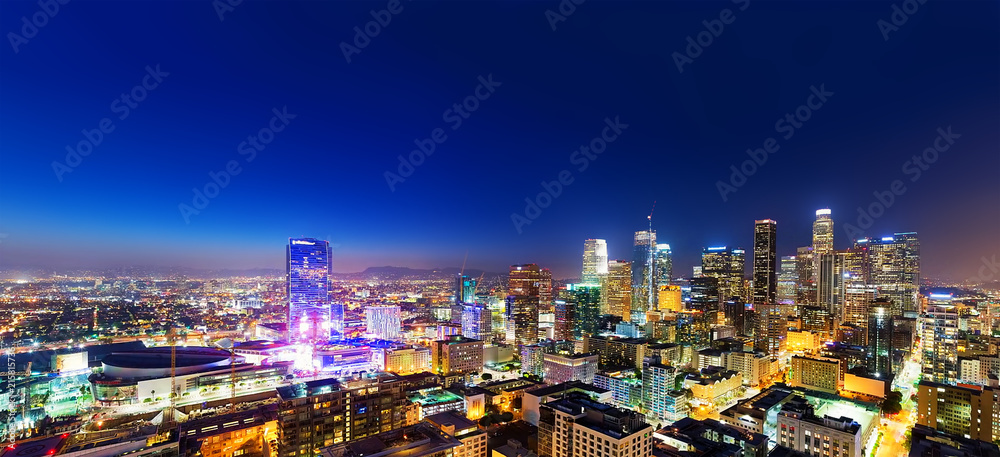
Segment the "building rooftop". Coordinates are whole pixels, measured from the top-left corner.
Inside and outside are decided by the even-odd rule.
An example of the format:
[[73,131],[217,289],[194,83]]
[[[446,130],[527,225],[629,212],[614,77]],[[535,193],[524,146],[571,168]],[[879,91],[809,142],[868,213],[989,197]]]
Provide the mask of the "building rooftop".
[[611,391],[598,387],[575,380],[567,382],[528,391],[527,393],[537,397],[541,397],[556,394],[570,390],[580,390],[593,393],[594,394],[603,394]]
[[418,403],[422,406],[426,406],[452,402],[459,401],[464,401],[464,398],[450,391],[439,388],[430,388],[412,392],[408,395],[408,399],[412,402]]
[[419,457],[428,456],[460,446],[461,442],[455,438],[437,429],[429,424],[421,423],[414,426],[383,433],[359,440],[320,449],[320,454],[324,457]]

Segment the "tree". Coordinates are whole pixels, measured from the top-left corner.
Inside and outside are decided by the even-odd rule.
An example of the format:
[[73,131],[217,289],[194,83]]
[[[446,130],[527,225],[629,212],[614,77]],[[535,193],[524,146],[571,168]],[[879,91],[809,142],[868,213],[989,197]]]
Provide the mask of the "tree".
[[510,412],[503,412],[503,413],[499,415],[499,422],[509,422],[513,420],[513,414]]
[[485,381],[489,381],[493,378],[492,374],[488,373],[484,373],[481,377],[481,379]]
[[493,424],[492,416],[488,415],[482,417],[479,422],[479,425],[483,427],[488,427]]

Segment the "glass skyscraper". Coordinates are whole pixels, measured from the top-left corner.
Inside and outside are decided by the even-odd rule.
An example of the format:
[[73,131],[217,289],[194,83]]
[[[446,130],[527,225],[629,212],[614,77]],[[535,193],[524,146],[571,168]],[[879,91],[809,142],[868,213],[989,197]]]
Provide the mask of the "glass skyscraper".
[[893,317],[903,316],[916,317],[918,311],[918,302],[920,267],[920,245],[916,232],[907,232],[879,238],[857,240],[854,249],[864,256],[869,283],[877,287],[879,297],[886,297],[893,301]]
[[585,242],[583,258],[583,267],[581,281],[587,284],[600,284],[602,277],[608,274],[608,254],[606,241],[602,239],[587,239]]
[[286,291],[288,299],[288,336],[291,343],[328,341],[331,336],[331,304],[329,296],[330,285],[329,281],[332,268],[332,255],[328,241],[307,238],[290,238],[286,253]]
[[634,237],[634,246],[632,264],[632,287],[633,297],[631,307],[631,317],[633,322],[645,324],[646,310],[655,309],[656,299],[658,288],[655,269],[656,231],[636,231]]

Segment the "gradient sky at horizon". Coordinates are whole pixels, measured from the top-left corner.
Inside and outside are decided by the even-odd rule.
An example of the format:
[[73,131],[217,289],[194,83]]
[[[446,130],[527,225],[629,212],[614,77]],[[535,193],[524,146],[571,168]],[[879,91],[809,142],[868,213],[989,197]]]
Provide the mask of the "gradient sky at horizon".
[[[557,277],[578,277],[584,238],[607,238],[612,258],[630,259],[632,232],[644,229],[654,200],[653,228],[673,249],[678,273],[688,274],[706,245],[751,246],[754,219],[777,219],[780,256],[809,244],[815,209],[833,209],[836,248],[850,246],[844,227],[896,179],[908,188],[865,233],[871,237],[916,230],[921,238],[924,276],[971,277],[988,257],[1000,254],[1000,31],[996,1],[926,2],[885,40],[876,21],[891,20],[893,2],[777,2],[754,0],[741,12],[742,2],[584,2],[552,31],[544,13],[560,2],[408,2],[349,64],[339,49],[388,2],[246,2],[219,18],[210,1],[163,2],[70,1],[15,52],[6,40],[0,58],[0,237],[0,267],[97,267],[116,264],[175,265],[203,268],[282,268],[288,237],[307,236],[331,240],[337,272],[359,271],[369,266],[394,265],[422,268],[460,266],[502,272],[509,264],[533,262],[551,268]],[[414,144],[441,126],[449,138],[393,192],[383,177]],[[112,118],[116,128],[60,182],[51,166],[104,117]],[[716,185],[770,136],[781,148],[724,202]],[[680,74],[671,56],[728,7],[736,18]],[[188,224],[178,208],[233,159],[243,170]],[[570,162],[572,152],[601,133],[605,118],[619,116],[629,127],[583,172]],[[565,169],[575,180],[519,234],[510,218]],[[455,131],[443,118],[444,111],[474,92],[480,76],[492,75],[502,85]],[[907,159],[932,145],[941,127],[962,135],[915,183],[901,170]],[[268,124],[275,110],[284,107],[296,117],[249,163],[238,151],[239,143]],[[775,129],[775,121],[805,103],[813,85],[834,93],[787,141]],[[123,120],[112,110],[112,101],[142,81],[147,65],[170,74]],[[0,2],[0,32],[21,34],[21,18],[41,11],[37,2]]]

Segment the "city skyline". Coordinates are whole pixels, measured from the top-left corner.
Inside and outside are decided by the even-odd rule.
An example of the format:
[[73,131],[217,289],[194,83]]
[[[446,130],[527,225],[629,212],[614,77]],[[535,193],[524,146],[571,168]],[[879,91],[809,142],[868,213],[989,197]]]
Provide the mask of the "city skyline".
[[[0,187],[0,267],[93,267],[150,263],[205,268],[282,268],[273,248],[292,235],[333,242],[337,272],[360,271],[369,266],[459,267],[468,252],[469,267],[494,271],[526,261],[546,265],[559,277],[577,277],[579,239],[607,239],[611,258],[630,259],[630,235],[645,228],[654,201],[653,228],[673,249],[679,273],[690,269],[704,246],[750,246],[749,221],[768,217],[782,222],[779,256],[809,244],[812,213],[819,208],[833,209],[837,249],[847,248],[847,223],[874,237],[907,230],[921,233],[928,276],[972,277],[1000,245],[988,228],[1000,226],[995,182],[998,109],[996,3],[929,4],[886,40],[876,23],[892,12],[888,2],[807,3],[788,9],[770,2],[755,3],[680,72],[675,57],[723,5],[691,3],[641,4],[643,13],[608,2],[580,7],[553,31],[540,4],[459,4],[447,9],[409,3],[369,45],[346,61],[341,50],[384,4],[309,5],[305,10],[247,3],[221,15],[199,3],[124,5],[85,2],[64,9],[33,37],[0,55],[4,69]],[[439,127],[446,135],[424,162],[402,177],[399,158],[424,145]],[[21,34],[19,18],[37,13],[35,3],[3,2],[8,31]],[[190,21],[191,44],[163,42],[180,20]],[[578,149],[603,136],[614,139],[596,159],[587,159]],[[67,162],[67,150],[98,142],[86,156]],[[525,208],[543,191],[555,196],[545,208]],[[411,68],[406,80],[385,79],[387,68]],[[454,104],[478,107],[456,125]],[[131,18],[151,14],[165,20],[136,27]],[[204,193],[216,181],[224,184],[215,197],[198,197],[191,189]],[[142,99],[133,109],[119,97],[134,92]],[[809,121],[786,122],[801,106]],[[315,179],[298,179],[305,167],[321,172]],[[87,37],[98,39],[104,52],[98,57]],[[456,29],[462,39],[428,31]],[[494,39],[520,29],[508,44]],[[921,158],[935,143],[942,152]],[[779,149],[763,159],[756,150]]]

